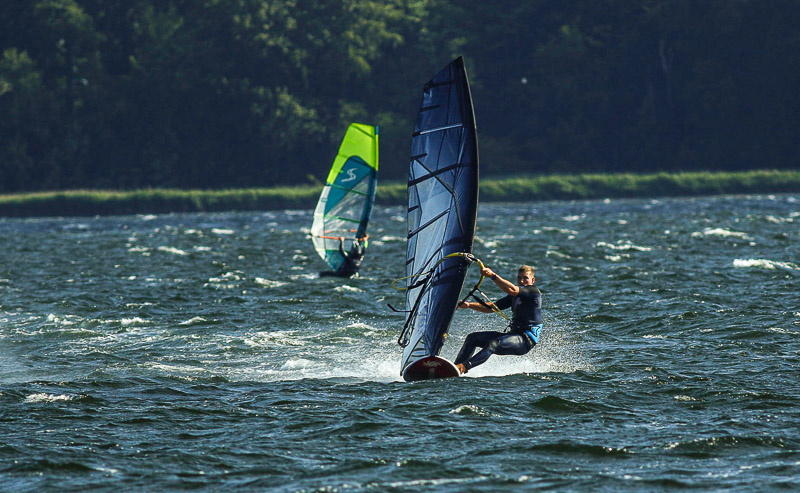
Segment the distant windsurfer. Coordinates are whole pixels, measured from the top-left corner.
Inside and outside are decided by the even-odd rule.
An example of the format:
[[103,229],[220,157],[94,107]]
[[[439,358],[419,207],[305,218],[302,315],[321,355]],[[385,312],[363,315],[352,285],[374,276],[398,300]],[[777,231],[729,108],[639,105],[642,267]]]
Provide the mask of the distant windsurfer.
[[344,238],[339,236],[339,251],[344,260],[341,266],[335,271],[330,271],[320,272],[320,277],[328,276],[345,277],[349,278],[356,274],[364,257],[366,247],[366,243],[369,235],[365,236],[354,240],[349,252],[346,252],[344,248]]
[[[504,355],[523,355],[528,353],[538,342],[542,326],[541,309],[541,293],[537,287],[533,286],[535,279],[533,266],[524,265],[519,268],[516,285],[501,277],[489,268],[482,269],[480,274],[491,279],[507,295],[493,304],[499,310],[511,308],[513,314],[507,332],[491,331],[476,332],[468,335],[454,363],[462,374],[483,363],[493,354]],[[491,313],[495,310],[489,305],[476,302],[460,302],[458,308],[471,309],[484,313]],[[477,348],[483,349],[473,355]]]

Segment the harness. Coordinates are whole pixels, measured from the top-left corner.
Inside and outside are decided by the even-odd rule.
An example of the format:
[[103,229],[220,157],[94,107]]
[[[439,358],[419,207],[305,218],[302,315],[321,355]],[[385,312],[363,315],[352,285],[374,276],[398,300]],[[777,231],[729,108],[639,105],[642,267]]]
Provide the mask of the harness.
[[510,321],[504,332],[507,332],[519,334],[525,337],[528,342],[530,347],[532,347],[538,343],[540,337],[543,324],[532,325],[525,327],[515,327],[513,321]]

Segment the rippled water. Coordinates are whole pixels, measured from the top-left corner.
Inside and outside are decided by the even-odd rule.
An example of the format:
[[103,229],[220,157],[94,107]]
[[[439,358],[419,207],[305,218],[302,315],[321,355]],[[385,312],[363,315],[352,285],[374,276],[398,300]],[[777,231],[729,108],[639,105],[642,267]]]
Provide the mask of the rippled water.
[[[311,491],[377,491],[660,490],[685,488],[751,490],[795,488],[800,480],[800,296],[800,196],[781,195],[693,199],[489,204],[480,207],[475,254],[508,278],[520,263],[535,264],[537,284],[545,294],[545,324],[541,344],[525,357],[494,357],[464,378],[408,384],[400,381],[397,335],[404,319],[385,304],[402,305],[403,296],[389,284],[404,272],[405,226],[401,207],[375,210],[368,252],[359,279],[316,278],[323,266],[307,237],[313,211],[16,220],[0,219],[0,483],[3,490],[168,489]],[[443,353],[452,359],[469,331],[503,327],[500,317],[459,310]]]

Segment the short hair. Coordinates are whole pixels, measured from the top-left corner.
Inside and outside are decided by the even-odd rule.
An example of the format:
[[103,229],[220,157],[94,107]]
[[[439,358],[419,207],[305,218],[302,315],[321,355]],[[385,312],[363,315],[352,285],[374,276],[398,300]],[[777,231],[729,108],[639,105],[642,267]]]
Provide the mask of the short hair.
[[519,268],[518,272],[525,272],[530,273],[531,277],[535,275],[534,268],[531,266],[527,265],[523,265]]

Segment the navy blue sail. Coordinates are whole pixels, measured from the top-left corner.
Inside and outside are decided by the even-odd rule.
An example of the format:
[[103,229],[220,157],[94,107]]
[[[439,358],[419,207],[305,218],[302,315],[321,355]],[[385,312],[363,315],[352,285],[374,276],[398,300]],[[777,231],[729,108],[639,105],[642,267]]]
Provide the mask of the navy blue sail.
[[479,168],[476,128],[471,95],[463,58],[458,57],[424,85],[423,94],[413,133],[408,184],[408,237],[406,267],[407,284],[406,305],[408,312],[404,329],[399,341],[404,347],[400,373],[408,380],[407,371],[416,362],[439,354],[456,308],[469,264],[460,257],[446,258],[448,254],[460,252],[471,253],[476,222],[478,198]]

